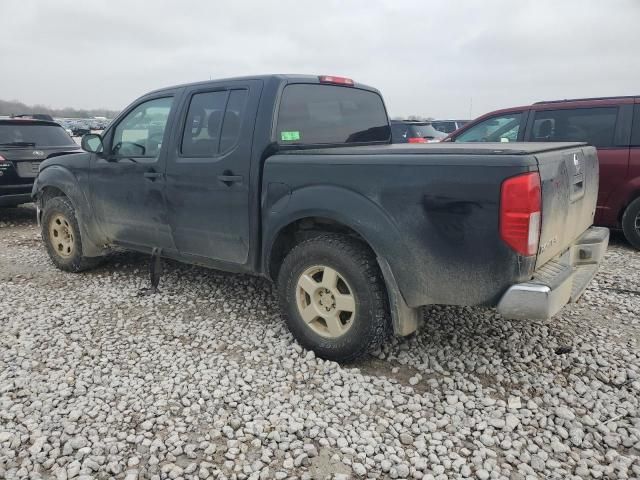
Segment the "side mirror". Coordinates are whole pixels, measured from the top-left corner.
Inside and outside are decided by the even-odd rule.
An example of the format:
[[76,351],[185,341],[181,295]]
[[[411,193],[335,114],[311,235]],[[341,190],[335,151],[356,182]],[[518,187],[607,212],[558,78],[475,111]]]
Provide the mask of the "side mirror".
[[84,135],[81,140],[81,147],[86,151],[92,153],[101,153],[103,150],[103,144],[102,137],[98,134],[93,134],[89,133]]

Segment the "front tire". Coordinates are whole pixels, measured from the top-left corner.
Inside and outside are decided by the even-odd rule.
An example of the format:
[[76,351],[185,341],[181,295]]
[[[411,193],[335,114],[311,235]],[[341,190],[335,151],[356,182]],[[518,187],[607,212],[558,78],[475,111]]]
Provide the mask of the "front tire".
[[57,268],[70,272],[79,272],[96,266],[101,258],[91,258],[82,256],[82,239],[74,208],[70,201],[67,197],[55,197],[48,200],[45,205],[42,217],[42,237],[51,260]]
[[640,198],[637,198],[628,205],[622,217],[622,227],[626,238],[633,247],[640,250]]
[[285,316],[287,325],[298,342],[306,348],[312,350],[321,358],[343,362],[353,361],[381,343],[389,335],[390,325],[386,293],[380,271],[373,253],[361,242],[346,235],[324,234],[302,242],[291,250],[282,264],[278,277],[278,287],[281,308]]

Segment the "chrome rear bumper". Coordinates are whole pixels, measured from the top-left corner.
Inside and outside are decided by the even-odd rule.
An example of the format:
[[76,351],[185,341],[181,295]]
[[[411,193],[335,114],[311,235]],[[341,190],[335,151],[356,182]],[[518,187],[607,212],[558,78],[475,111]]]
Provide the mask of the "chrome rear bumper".
[[497,308],[499,313],[507,318],[518,319],[547,319],[553,316],[567,303],[577,301],[590,281],[595,275],[606,251],[609,239],[609,229],[601,227],[591,227],[567,250],[558,257],[548,262],[542,267],[536,271],[532,280],[511,286],[502,297]]

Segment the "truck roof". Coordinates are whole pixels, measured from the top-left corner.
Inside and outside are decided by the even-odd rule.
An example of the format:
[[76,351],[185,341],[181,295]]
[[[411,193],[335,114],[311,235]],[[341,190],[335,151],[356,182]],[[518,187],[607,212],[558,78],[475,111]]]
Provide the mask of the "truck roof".
[[363,146],[355,146],[302,149],[289,149],[278,152],[279,154],[340,155],[374,155],[397,154],[478,155],[527,155],[587,145],[583,142],[523,142],[503,143],[499,142],[493,143],[464,143],[442,142],[427,144],[398,144]]
[[[153,94],[177,88],[196,86],[203,86],[214,83],[234,81],[261,80],[265,81],[272,80],[277,80],[285,82],[316,83],[320,84],[319,75],[291,74],[260,74],[262,75],[246,76],[232,77],[193,82],[165,87],[148,92],[147,94]],[[363,84],[354,81],[353,87],[379,92],[378,90],[373,87]]]

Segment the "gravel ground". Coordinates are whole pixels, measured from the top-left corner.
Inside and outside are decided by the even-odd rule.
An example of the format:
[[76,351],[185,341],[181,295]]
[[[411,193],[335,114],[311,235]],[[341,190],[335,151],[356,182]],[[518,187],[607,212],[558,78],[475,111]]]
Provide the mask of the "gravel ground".
[[425,312],[425,325],[416,336],[392,342],[357,364],[344,366],[321,360],[297,345],[282,323],[272,287],[264,280],[169,263],[158,295],[139,298],[137,290],[147,285],[145,257],[120,253],[94,271],[77,275],[56,271],[47,258],[29,208],[0,210],[0,478],[89,479],[326,478],[631,479],[640,477],[640,256],[615,235],[602,269],[581,300],[550,322],[506,321],[490,310],[435,307]]

